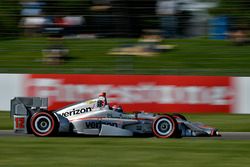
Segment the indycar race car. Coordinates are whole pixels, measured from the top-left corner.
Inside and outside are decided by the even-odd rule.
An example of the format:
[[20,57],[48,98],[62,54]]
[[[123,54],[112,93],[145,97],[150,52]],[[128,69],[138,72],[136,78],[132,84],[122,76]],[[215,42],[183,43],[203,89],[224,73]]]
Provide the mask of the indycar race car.
[[32,97],[16,97],[11,100],[11,111],[10,113],[14,123],[14,131],[17,133],[31,133],[37,136],[50,136],[67,133],[72,134],[92,135],[97,136],[133,136],[140,135],[155,136],[160,138],[179,137],[206,136],[219,136],[218,130],[215,128],[207,126],[201,123],[194,123],[187,120],[183,115],[177,114],[171,114],[173,115],[166,114],[162,115],[151,113],[138,112],[134,113],[125,113],[120,106],[115,106],[111,107],[107,102],[106,93],[102,93],[98,98],[82,102],[79,102],[54,111],[48,111],[48,98]]

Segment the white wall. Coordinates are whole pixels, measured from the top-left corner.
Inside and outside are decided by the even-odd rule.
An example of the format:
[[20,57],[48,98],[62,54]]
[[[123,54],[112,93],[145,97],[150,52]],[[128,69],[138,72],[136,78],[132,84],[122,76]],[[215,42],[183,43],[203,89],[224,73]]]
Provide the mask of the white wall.
[[9,111],[10,109],[10,100],[14,97],[19,96],[23,96],[25,95],[24,88],[25,75],[19,74],[0,74],[0,111]]
[[[27,93],[25,89],[25,81],[28,76],[27,74],[0,74],[0,111],[9,111],[10,109],[10,100],[15,97],[20,96],[27,96],[26,93]],[[238,114],[250,114],[250,77],[232,77],[231,80],[231,84],[235,90],[234,93],[234,102],[231,108],[231,112]]]
[[234,87],[236,91],[235,92],[235,102],[232,108],[233,113],[248,114],[250,114],[250,77],[234,77],[233,82]]

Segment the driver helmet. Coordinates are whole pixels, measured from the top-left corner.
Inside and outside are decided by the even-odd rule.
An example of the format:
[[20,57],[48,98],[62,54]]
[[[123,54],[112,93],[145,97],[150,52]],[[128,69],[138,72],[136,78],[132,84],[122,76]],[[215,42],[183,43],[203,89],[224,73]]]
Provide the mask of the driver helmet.
[[106,93],[104,92],[100,94],[99,95],[97,103],[97,106],[100,107],[104,107],[106,104],[107,106]]

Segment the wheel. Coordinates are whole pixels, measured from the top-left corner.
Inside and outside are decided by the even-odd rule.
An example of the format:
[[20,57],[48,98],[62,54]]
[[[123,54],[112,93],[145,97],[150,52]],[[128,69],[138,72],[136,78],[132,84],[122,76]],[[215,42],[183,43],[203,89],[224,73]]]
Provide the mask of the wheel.
[[169,115],[164,115],[159,117],[154,120],[152,128],[153,130],[154,135],[160,138],[165,138],[174,137],[176,132],[177,132],[177,123],[175,119]]
[[45,112],[37,112],[39,113],[35,113],[31,118],[30,123],[31,129],[34,135],[42,137],[47,136],[51,136],[58,132],[58,123],[56,119],[52,114]]
[[26,122],[27,128],[27,132],[28,134],[32,134],[31,124],[30,123],[31,117],[30,115],[27,119],[27,124]]
[[183,120],[186,121],[187,121],[186,117],[181,114],[175,113],[174,113],[171,115],[175,118],[178,118]]

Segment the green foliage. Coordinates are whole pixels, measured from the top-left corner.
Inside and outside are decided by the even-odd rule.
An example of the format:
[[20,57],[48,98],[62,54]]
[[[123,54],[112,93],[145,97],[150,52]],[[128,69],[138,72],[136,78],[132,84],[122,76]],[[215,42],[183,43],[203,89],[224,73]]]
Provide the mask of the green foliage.
[[86,14],[86,11],[88,11],[88,1],[86,0],[52,0],[54,1],[48,0],[44,0],[45,4],[44,10],[47,16],[48,15],[82,15]]
[[0,37],[5,37],[16,36],[19,30],[18,28],[18,24],[20,19],[19,17],[20,11],[20,7],[19,0],[0,0]]
[[215,15],[224,15],[228,16],[233,20],[233,24],[237,24],[240,27],[249,27],[250,25],[250,12],[249,14],[250,8],[250,4],[249,0],[220,0],[219,3],[218,7],[215,8],[210,10],[211,13]]

